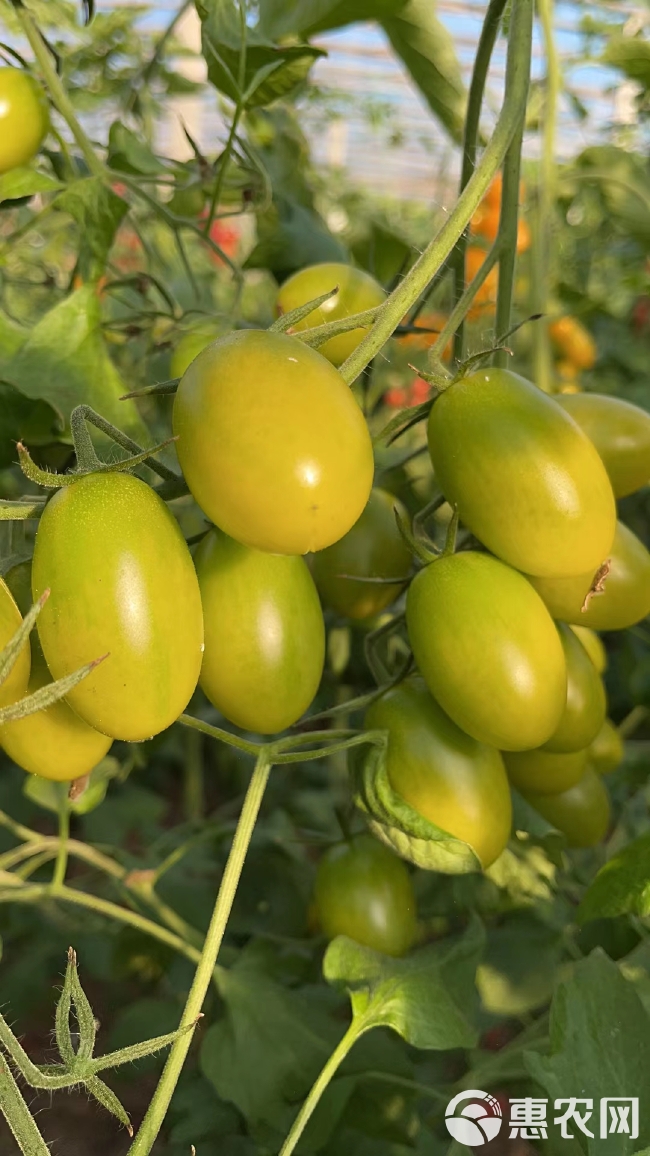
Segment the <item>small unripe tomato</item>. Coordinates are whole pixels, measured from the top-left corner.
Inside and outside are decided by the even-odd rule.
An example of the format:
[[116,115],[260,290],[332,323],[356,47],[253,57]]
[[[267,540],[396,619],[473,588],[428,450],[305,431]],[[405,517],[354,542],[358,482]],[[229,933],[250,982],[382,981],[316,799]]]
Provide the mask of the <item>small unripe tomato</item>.
[[312,565],[313,576],[324,603],[340,614],[353,619],[363,619],[381,613],[399,594],[403,586],[359,581],[363,577],[391,578],[407,576],[412,562],[411,554],[396,524],[395,510],[406,519],[406,511],[397,498],[381,489],[373,489],[365,510],[350,531],[338,542],[313,556]]
[[[30,650],[29,643],[27,639],[21,649],[14,664],[6,678],[0,685],[0,707],[10,704],[23,697],[26,692],[30,671]],[[0,652],[8,644],[22,623],[22,616],[10,589],[4,580],[0,578]]]
[[587,749],[563,753],[554,753],[543,749],[515,752],[504,752],[504,760],[509,779],[513,786],[523,793],[555,794],[569,788],[579,781],[584,773],[588,759]]
[[416,902],[409,872],[402,860],[372,836],[364,834],[330,848],[323,856],[318,866],[314,891],[314,907],[317,920],[328,940],[343,935],[386,955],[403,956],[414,943],[417,932]]
[[298,555],[325,548],[341,538],[356,522],[368,502],[374,471],[372,441],[361,410],[344,379],[326,359],[293,336],[258,330],[241,330],[219,339],[197,356],[183,376],[174,399],[173,424],[180,464],[193,496],[209,518],[234,539],[252,547],[274,553]]
[[580,751],[591,743],[600,730],[606,715],[606,697],[603,682],[585,648],[570,628],[559,622],[558,627],[564,651],[567,670],[567,695],[565,708],[557,728],[552,736],[544,745],[544,749],[554,752]]
[[559,794],[527,794],[527,800],[546,820],[564,834],[570,847],[585,848],[595,846],[605,838],[610,824],[611,812],[609,797],[601,778],[595,771],[588,767],[579,782]]
[[[338,292],[292,327],[292,332],[307,330],[326,323],[341,320],[382,304],[386,296],[385,291],[371,275],[352,266],[340,263],[322,263],[305,268],[291,275],[280,287],[277,298],[277,309],[279,314],[288,313],[338,286]],[[357,347],[370,328],[365,327],[352,330],[331,338],[319,347],[319,352],[335,366],[340,366]]]
[[262,552],[242,545],[218,530],[211,530],[203,539],[194,554],[203,607],[205,646],[199,683],[205,694],[223,715],[241,728],[263,734],[275,734],[296,722],[312,702],[321,680],[325,649],[325,630],[317,592],[304,558]]
[[604,645],[598,634],[593,630],[588,627],[579,625],[572,625],[571,629],[580,641],[587,652],[596,669],[599,674],[603,674],[607,666],[607,653]]
[[42,87],[30,74],[21,69],[5,67],[0,69],[0,175],[20,166],[27,165],[37,153],[49,129],[50,124],[48,103]]
[[588,759],[591,766],[600,774],[607,774],[616,769],[622,761],[624,756],[624,743],[617,726],[609,719],[605,719],[600,731],[589,746]]
[[172,378],[181,378],[194,359],[209,345],[223,335],[227,330],[225,323],[221,324],[216,320],[203,323],[189,330],[181,336],[172,353],[170,364],[170,374]]
[[595,342],[589,331],[574,316],[565,316],[551,322],[548,327],[549,336],[560,353],[580,369],[589,369],[595,364],[597,353]]

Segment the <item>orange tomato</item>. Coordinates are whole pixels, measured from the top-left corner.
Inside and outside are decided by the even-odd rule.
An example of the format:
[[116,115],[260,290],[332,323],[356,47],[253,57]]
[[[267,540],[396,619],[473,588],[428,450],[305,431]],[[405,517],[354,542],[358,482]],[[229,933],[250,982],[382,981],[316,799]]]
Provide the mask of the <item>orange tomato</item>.
[[[447,320],[447,316],[439,312],[432,312],[421,316],[414,324],[432,332],[412,333],[403,335],[398,338],[399,343],[406,347],[425,350],[434,345]],[[448,362],[451,358],[453,339],[450,339],[442,354],[442,360]]]
[[[497,296],[498,284],[498,266],[493,266],[477,293],[468,314],[469,318],[481,317],[494,311]],[[467,249],[466,258],[466,278],[469,284],[481,269],[487,255],[486,251],[476,246],[471,246]]]
[[591,334],[576,317],[568,315],[551,322],[548,328],[549,335],[558,352],[577,369],[589,369],[595,364],[597,356],[596,344]]

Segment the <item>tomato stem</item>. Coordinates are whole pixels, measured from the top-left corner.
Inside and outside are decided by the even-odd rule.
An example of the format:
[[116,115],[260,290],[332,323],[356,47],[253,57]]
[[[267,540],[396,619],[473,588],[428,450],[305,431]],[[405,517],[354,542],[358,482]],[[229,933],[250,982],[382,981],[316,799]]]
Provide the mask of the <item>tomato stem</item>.
[[57,783],[58,805],[58,850],[51,885],[52,891],[56,891],[64,884],[68,861],[68,850],[70,823],[70,805],[68,795],[68,783]]
[[[534,311],[546,315],[549,311],[549,293],[553,243],[554,224],[553,217],[556,188],[555,144],[557,108],[561,78],[559,59],[555,42],[553,26],[554,11],[553,0],[540,0],[538,7],[547,66],[542,152],[537,193],[537,209],[534,236],[533,260],[535,267],[532,280],[534,299]],[[547,393],[552,391],[552,362],[547,317],[543,316],[535,329],[535,383]]]
[[364,1020],[355,1017],[337,1046],[328,1059],[312,1087],[290,1130],[280,1152],[280,1156],[291,1156],[295,1149],[317,1105],[330,1082],[356,1041],[365,1029]]
[[50,1150],[44,1140],[12,1074],[6,1058],[0,1054],[0,1110],[5,1118],[21,1152],[33,1156],[49,1156]]
[[[525,123],[525,112],[522,112],[519,125],[513,137],[504,162],[502,194],[499,227],[497,238],[500,244],[499,275],[495,327],[498,347],[504,333],[509,331],[511,324],[511,314],[517,250],[519,186],[520,182],[521,153]],[[501,346],[497,350],[494,356],[494,364],[502,368],[507,365],[508,351]]]

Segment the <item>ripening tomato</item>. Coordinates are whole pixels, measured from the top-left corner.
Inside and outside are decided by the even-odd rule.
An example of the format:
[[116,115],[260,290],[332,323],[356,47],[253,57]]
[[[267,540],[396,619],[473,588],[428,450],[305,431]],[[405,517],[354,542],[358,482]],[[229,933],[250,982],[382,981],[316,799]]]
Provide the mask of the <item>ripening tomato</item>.
[[604,645],[598,634],[593,630],[588,627],[577,625],[572,625],[571,629],[576,636],[580,641],[587,652],[598,673],[603,674],[607,666],[607,653]]
[[567,673],[567,695],[565,708],[557,728],[551,737],[544,745],[544,749],[553,752],[563,752],[578,751],[586,747],[595,738],[605,719],[606,713],[606,697],[603,682],[586,650],[569,626],[559,623],[558,628],[564,650]]
[[226,718],[244,729],[264,734],[275,734],[293,724],[310,705],[318,689],[323,669],[325,649],[324,624],[316,587],[303,558],[265,553],[242,545],[217,529],[209,531],[196,550],[195,560],[204,614],[205,645],[200,680],[201,689]]
[[594,570],[571,577],[531,577],[530,580],[555,618],[601,631],[625,629],[639,622],[650,613],[650,554],[641,541],[620,521],[617,526],[614,542],[608,556],[612,566],[602,585],[602,591],[592,596],[584,609],[586,597],[594,582]]
[[371,836],[364,833],[332,847],[323,855],[318,866],[314,890],[314,904],[316,920],[329,940],[342,934],[374,950],[390,956],[403,956],[414,943],[417,932],[416,902],[410,875],[404,863],[387,847]]
[[566,704],[567,675],[563,650],[558,631],[540,598],[529,599],[525,578],[503,563],[487,555],[469,551],[437,559],[417,574],[408,591],[406,606],[407,627],[415,660],[432,694],[457,725],[478,740],[504,750],[524,750],[541,745],[554,734]]
[[41,86],[28,72],[18,68],[4,67],[0,69],[0,175],[20,166],[27,165],[38,152],[50,126],[49,109],[45,94]]
[[589,764],[600,774],[606,774],[616,769],[622,761],[624,756],[624,743],[619,731],[613,722],[606,718],[599,732],[589,746],[588,755]]
[[[23,697],[26,691],[30,673],[30,643],[26,641],[20,651],[5,681],[0,684],[0,707],[10,704]],[[11,592],[4,580],[0,577],[0,653],[10,641],[22,623],[22,616]]]
[[[503,174],[499,171],[493,179],[483,199],[483,203],[500,211],[502,194],[503,180]],[[519,203],[523,202],[525,198],[525,185],[523,179],[519,185]]]
[[[434,345],[448,319],[445,314],[436,312],[420,315],[414,323],[415,327],[421,328],[425,331],[421,333],[414,332],[402,335],[397,339],[402,346],[412,349],[425,350]],[[450,338],[441,355],[441,360],[446,363],[450,360],[453,349],[453,338]],[[406,316],[404,323],[409,320]]]
[[[323,324],[344,319],[358,313],[381,305],[387,294],[374,278],[364,271],[342,263],[322,263],[305,268],[291,275],[280,287],[277,298],[277,309],[279,314],[285,314],[337,287],[338,292],[292,327],[292,332],[310,329]],[[357,347],[368,331],[369,327],[355,329],[331,338],[319,347],[319,352],[336,367],[340,366]]]
[[340,614],[353,619],[364,619],[381,612],[399,595],[403,584],[384,584],[358,581],[365,577],[389,578],[404,577],[409,574],[412,558],[396,523],[395,509],[404,520],[407,512],[397,498],[381,489],[373,489],[366,508],[352,529],[338,542],[313,556],[312,573],[324,603]]
[[227,330],[227,324],[219,323],[216,319],[197,326],[186,332],[179,340],[172,354],[170,365],[170,374],[172,378],[182,377],[188,367],[196,357],[201,352],[210,344],[224,334]]
[[589,369],[595,364],[597,353],[595,342],[589,331],[574,316],[565,316],[550,323],[548,327],[549,336],[560,353],[580,369]]
[[433,403],[428,428],[429,448],[437,480],[447,500],[458,507],[460,519],[487,548],[514,567],[534,575],[574,575],[599,566],[608,555],[614,536],[617,508],[604,466],[590,441],[553,399],[511,371],[490,368],[453,382]]
[[462,731],[446,714],[430,694],[421,678],[411,678],[390,690],[368,708],[363,724],[369,729],[388,730],[387,769],[391,785],[398,794],[426,819],[472,847],[484,867],[489,866],[502,852],[510,836],[512,814],[510,794],[501,756],[492,746],[478,742]]
[[545,819],[564,834],[570,847],[585,848],[594,846],[605,838],[610,824],[611,811],[608,793],[599,775],[598,776],[589,766],[577,784],[558,794],[530,794],[525,797]]
[[581,427],[593,443],[605,465],[616,497],[620,498],[632,493],[644,486],[650,481],[650,413],[620,398],[586,393],[579,394],[558,396],[556,399]]
[[88,474],[56,492],[42,514],[36,538],[32,579],[35,599],[49,586],[51,593],[37,624],[39,636],[51,675],[57,679],[104,655],[109,656],[67,695],[67,702],[86,722],[110,737],[133,741],[148,739],[172,724],[186,706],[198,682],[203,646],[203,626],[199,588],[191,556],[175,519],[153,489],[137,478],[126,473]]
[[[489,241],[494,241],[498,232],[500,221],[500,207],[488,203],[484,200],[471,218],[470,227],[470,232],[476,236],[480,236]],[[516,250],[518,254],[524,253],[530,248],[531,240],[530,229],[526,220],[521,216],[518,221]]]
[[504,753],[504,760],[509,779],[514,787],[524,793],[555,794],[565,790],[576,784],[584,774],[588,759],[587,748],[577,751],[556,753],[543,749]]
[[195,358],[180,382],[174,401],[173,424],[179,460],[192,494],[207,516],[234,539],[268,552],[298,555],[325,548],[341,538],[356,522],[368,502],[374,471],[373,451],[369,431],[352,392],[329,361],[294,337],[264,331],[243,330],[219,339]]

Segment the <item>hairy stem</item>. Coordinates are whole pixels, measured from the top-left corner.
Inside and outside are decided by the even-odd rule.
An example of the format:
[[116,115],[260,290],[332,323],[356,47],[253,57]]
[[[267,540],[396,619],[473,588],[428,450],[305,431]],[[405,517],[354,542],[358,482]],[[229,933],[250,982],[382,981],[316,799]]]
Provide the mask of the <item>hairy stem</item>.
[[[547,315],[549,307],[550,274],[552,265],[553,225],[552,215],[554,211],[556,186],[555,144],[557,109],[561,77],[559,60],[553,30],[554,8],[553,0],[539,0],[538,7],[547,66],[547,76],[542,151],[537,198],[533,282],[537,289],[534,304],[534,312]],[[535,383],[546,392],[552,392],[552,363],[547,316],[543,316],[535,327]]]
[[64,884],[68,861],[69,845],[70,807],[68,795],[68,785],[60,782],[57,786],[59,813],[59,845],[51,885],[52,890],[56,891]]
[[339,1043],[330,1056],[313,1085],[281,1149],[280,1156],[291,1156],[295,1149],[317,1105],[330,1082],[343,1061],[364,1029],[360,1021],[354,1020]]

